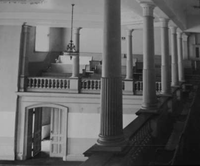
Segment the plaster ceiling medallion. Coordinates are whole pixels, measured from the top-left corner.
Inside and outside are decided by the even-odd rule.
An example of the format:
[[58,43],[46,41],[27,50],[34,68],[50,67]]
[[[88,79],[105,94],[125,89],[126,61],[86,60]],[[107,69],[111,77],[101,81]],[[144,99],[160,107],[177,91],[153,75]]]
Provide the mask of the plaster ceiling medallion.
[[30,5],[37,4],[41,4],[46,2],[46,0],[0,0],[0,3],[4,3],[15,4],[32,4]]

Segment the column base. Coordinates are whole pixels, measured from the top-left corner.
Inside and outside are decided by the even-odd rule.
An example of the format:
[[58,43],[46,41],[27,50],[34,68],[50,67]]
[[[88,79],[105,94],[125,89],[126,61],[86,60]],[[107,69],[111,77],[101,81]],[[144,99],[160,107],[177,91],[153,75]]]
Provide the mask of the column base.
[[127,141],[125,139],[123,135],[122,136],[118,136],[114,137],[115,136],[109,137],[104,137],[100,135],[99,136],[99,137],[97,141],[97,145],[102,146],[111,147],[120,146],[120,147],[126,144]]
[[134,114],[138,115],[146,113],[144,114],[160,114],[157,112],[159,112],[158,108],[154,109],[150,109],[144,108],[146,109],[142,108]]
[[90,156],[90,154],[97,152],[99,153],[100,152],[106,153],[105,152],[119,153],[124,151],[125,148],[126,150],[127,144],[124,144],[116,146],[110,146],[112,147],[106,146],[100,146],[97,144],[96,144],[94,145],[89,149],[85,152],[84,153],[85,156]]

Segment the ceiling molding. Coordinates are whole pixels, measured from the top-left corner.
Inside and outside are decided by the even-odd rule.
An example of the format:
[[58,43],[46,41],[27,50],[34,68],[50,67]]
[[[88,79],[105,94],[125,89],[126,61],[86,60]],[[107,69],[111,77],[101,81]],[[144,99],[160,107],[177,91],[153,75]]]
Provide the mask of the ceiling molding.
[[1,3],[6,4],[4,3],[13,4],[31,4],[32,5],[37,4],[41,4],[47,2],[46,0],[0,0],[0,4],[3,4]]

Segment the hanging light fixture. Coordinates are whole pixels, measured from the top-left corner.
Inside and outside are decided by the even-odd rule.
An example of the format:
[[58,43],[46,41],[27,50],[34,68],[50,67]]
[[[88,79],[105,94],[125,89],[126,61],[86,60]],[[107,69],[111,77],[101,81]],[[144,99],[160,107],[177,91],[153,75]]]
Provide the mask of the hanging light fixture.
[[72,4],[72,8],[71,23],[71,35],[70,42],[67,46],[66,51],[65,50],[64,54],[70,55],[70,59],[71,59],[73,54],[77,54],[75,53],[77,52],[74,44],[72,38],[73,40],[73,9],[75,5],[76,4]]

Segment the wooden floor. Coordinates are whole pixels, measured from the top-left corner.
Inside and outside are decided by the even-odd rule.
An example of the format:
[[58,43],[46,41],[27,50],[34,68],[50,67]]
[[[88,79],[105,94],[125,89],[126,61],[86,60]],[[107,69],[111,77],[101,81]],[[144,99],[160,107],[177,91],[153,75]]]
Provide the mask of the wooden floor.
[[39,165],[44,166],[50,166],[48,165],[55,166],[78,166],[83,162],[75,161],[64,161],[60,158],[49,158],[49,155],[47,153],[43,152],[42,152],[36,157],[35,158],[24,161],[9,161],[1,160],[0,162],[0,166],[8,166],[6,165],[13,166],[41,166]]

